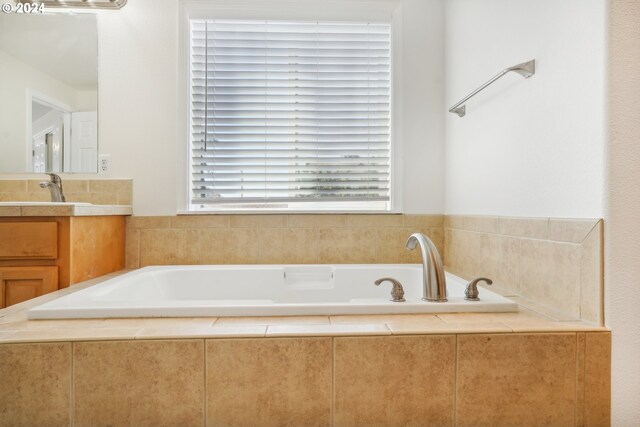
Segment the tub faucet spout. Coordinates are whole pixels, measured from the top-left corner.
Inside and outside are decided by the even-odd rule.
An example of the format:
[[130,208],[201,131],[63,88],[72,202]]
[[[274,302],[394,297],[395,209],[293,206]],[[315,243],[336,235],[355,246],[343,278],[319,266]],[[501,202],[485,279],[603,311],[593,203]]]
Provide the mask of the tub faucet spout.
[[421,250],[423,270],[423,300],[433,302],[447,302],[447,291],[445,273],[440,254],[431,240],[426,236],[420,233],[413,233],[406,242],[407,249],[412,250],[419,245]]

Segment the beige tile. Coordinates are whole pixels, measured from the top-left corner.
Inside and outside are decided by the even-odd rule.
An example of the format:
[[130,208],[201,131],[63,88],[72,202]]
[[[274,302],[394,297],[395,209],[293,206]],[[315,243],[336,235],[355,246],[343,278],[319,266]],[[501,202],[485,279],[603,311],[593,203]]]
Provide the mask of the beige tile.
[[341,227],[345,226],[346,219],[346,215],[328,214],[320,214],[314,215],[300,214],[288,215],[288,227],[295,227],[309,228],[316,227]]
[[69,192],[65,190],[65,195],[67,202],[89,203],[95,204],[93,198],[91,194],[86,192],[78,192],[80,193],[73,192]]
[[503,323],[472,323],[468,322],[458,323],[426,323],[418,322],[416,323],[389,323],[388,326],[393,335],[417,335],[446,334],[477,333],[509,333],[514,331]]
[[26,191],[32,193],[44,192],[48,193],[48,190],[44,189],[41,188],[39,184],[44,181],[48,181],[48,179],[43,176],[43,178],[39,180],[37,179],[26,180],[27,187]]
[[481,233],[471,232],[460,230],[452,230],[451,237],[451,246],[449,254],[450,257],[449,264],[455,271],[474,277],[488,276],[488,271],[487,266],[483,262],[483,258],[485,254],[485,250],[488,245],[489,235]]
[[439,323],[443,322],[435,315],[431,314],[386,314],[381,315],[342,315],[330,316],[330,322],[333,324],[344,324],[348,325],[367,324],[378,324],[401,323]]
[[508,217],[499,217],[498,224],[498,230],[499,234],[530,238],[541,239],[547,239],[549,234],[548,232],[549,228],[548,226],[549,222],[548,218],[530,218]]
[[346,215],[346,220],[345,225],[348,227],[396,227],[404,225],[404,219],[402,215],[374,214],[366,215],[352,214],[350,215]]
[[271,325],[267,328],[266,337],[290,337],[313,336],[364,336],[379,335],[391,335],[390,330],[383,324],[355,324],[351,325],[343,324],[328,324],[324,325]]
[[126,185],[116,193],[116,203],[119,205],[133,205],[133,196],[132,185]]
[[127,218],[126,223],[127,229],[154,229],[171,228],[171,217],[167,216],[132,216]]
[[0,201],[9,201],[7,202],[16,201],[38,201],[47,202],[51,200],[49,192],[43,189],[40,193],[16,192],[0,192]]
[[464,216],[460,215],[445,215],[444,220],[444,228],[459,229],[463,229],[464,227]]
[[15,331],[4,331],[0,330],[0,343],[2,343],[4,341],[8,341],[11,336],[14,335]]
[[586,238],[589,233],[596,225],[600,221],[597,219],[567,219],[549,218],[549,240],[559,241],[573,243],[581,243]]
[[140,266],[157,265],[192,264],[197,264],[199,259],[198,239],[204,234],[194,230],[172,229],[142,229],[140,232]]
[[579,245],[547,241],[523,239],[521,245],[520,295],[525,298],[535,303],[548,307],[565,317],[560,320],[580,320],[580,258],[581,250]]
[[229,223],[229,216],[225,215],[200,215],[182,216],[171,217],[171,228],[190,228],[195,229],[228,227]]
[[70,414],[71,396],[71,344],[67,343],[50,344],[0,345],[0,426],[71,426]]
[[521,239],[513,237],[492,234],[488,234],[484,240],[484,246],[481,253],[483,270],[487,277],[493,279],[493,287],[501,290],[503,295],[516,295],[520,293],[520,272],[521,264],[520,251]]
[[89,192],[87,193],[71,193],[70,196],[74,197],[74,201],[83,202],[89,203],[97,205],[117,205],[117,193],[99,192]]
[[105,426],[114,425],[147,426],[172,425],[196,426],[204,424],[204,340],[179,340],[175,341],[137,341],[82,343],[74,344],[75,426]]
[[404,214],[404,226],[406,227],[431,228],[442,228],[444,225],[444,215],[428,214],[423,215],[411,214]]
[[457,425],[478,427],[485,426],[564,426],[574,425],[576,398],[576,334],[540,334],[534,335],[503,334],[499,335],[458,335],[457,357],[458,363],[456,417]]
[[602,325],[604,324],[603,302],[604,298],[604,288],[603,284],[604,280],[603,241],[602,222],[600,221],[592,230],[581,245],[580,278],[581,294],[580,292],[581,306],[581,319],[587,321],[596,323]]
[[445,251],[444,232],[444,228],[431,228],[428,235],[436,247],[442,259],[443,263],[445,262]]
[[98,193],[104,193],[115,194],[124,187],[130,184],[131,180],[121,180],[108,179],[104,180],[89,180],[89,192]]
[[329,316],[263,316],[261,317],[221,317],[216,321],[215,326],[246,325],[316,325],[329,324]]
[[140,330],[140,328],[80,328],[76,329],[44,329],[18,330],[12,335],[6,338],[5,342],[50,342],[73,341],[105,341],[133,339]]
[[585,365],[584,426],[611,426],[611,333],[607,332],[601,333],[586,333],[585,361]]
[[376,229],[376,262],[381,263],[393,264],[400,263],[421,263],[421,254],[419,248],[415,250],[407,250],[406,245],[407,240],[414,232],[420,232],[429,237],[429,229],[421,229],[398,227],[393,228],[382,228]]
[[140,229],[135,229],[127,228],[126,231],[125,261],[126,268],[140,268]]
[[230,227],[239,228],[270,228],[287,227],[287,215],[273,215],[265,214],[263,215],[234,215],[230,216]]
[[184,326],[166,327],[147,327],[142,329],[136,334],[135,339],[174,339],[197,338],[211,338],[232,337],[236,338],[245,337],[264,337],[266,332],[266,326],[257,326],[217,327],[194,325],[189,326],[185,325]]
[[525,321],[505,321],[504,323],[508,326],[515,332],[558,332],[581,331],[606,331],[606,328],[585,322],[575,321],[533,321],[529,322]]
[[207,388],[207,426],[331,426],[332,368],[332,340],[327,338],[309,339],[262,339],[206,340]]
[[210,327],[216,322],[217,318],[213,317],[174,318],[170,317],[164,318],[114,318],[101,320],[95,327],[98,328],[164,328],[190,326]]
[[53,330],[76,329],[96,327],[102,323],[104,319],[81,319],[75,320],[70,319],[66,320],[24,320],[3,324],[0,325],[0,330],[45,330],[43,329]]
[[7,193],[11,192],[12,193],[27,192],[28,185],[26,180],[12,180],[0,179],[0,193]]
[[65,192],[74,193],[89,192],[89,181],[85,180],[75,180],[65,179],[63,183],[63,187]]
[[447,323],[495,323],[524,322],[547,321],[550,319],[538,314],[526,311],[520,311],[516,312],[494,313],[442,313],[436,314],[440,319]]
[[455,337],[450,335],[434,336],[339,338],[334,339],[335,391],[334,425],[354,427],[359,426],[453,426],[455,371]]
[[518,304],[522,308],[524,307],[540,315],[556,321],[580,321],[575,318],[571,318],[565,313],[563,313],[554,308],[547,305],[542,305],[522,297],[509,296],[509,299]]
[[201,264],[257,264],[259,261],[259,251],[260,251],[258,230],[249,228],[241,229],[211,228],[197,231],[197,246]]
[[498,233],[498,217],[492,216],[463,216],[463,226],[465,230],[470,231],[480,232],[487,233]]
[[260,260],[259,262],[263,264],[313,264],[318,262],[318,233],[316,229],[312,228],[268,228],[259,230]]
[[266,335],[267,325],[249,324],[219,324],[216,322],[211,329],[212,329],[212,336],[219,337],[263,337]]
[[453,243],[453,229],[444,229],[444,249],[445,247],[443,261],[446,268],[455,271],[456,269],[456,261],[454,258],[451,247]]
[[0,217],[17,216],[21,216],[21,210],[20,206],[1,206],[0,209]]
[[375,229],[367,228],[323,228],[319,230],[319,264],[325,264],[376,263],[376,249],[375,247],[376,237]]

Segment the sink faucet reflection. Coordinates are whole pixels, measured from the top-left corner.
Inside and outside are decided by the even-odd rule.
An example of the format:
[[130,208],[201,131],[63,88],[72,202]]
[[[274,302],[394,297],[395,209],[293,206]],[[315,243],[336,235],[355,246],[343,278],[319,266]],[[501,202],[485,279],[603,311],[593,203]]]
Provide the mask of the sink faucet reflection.
[[431,240],[426,236],[420,233],[413,233],[406,242],[407,249],[411,250],[415,249],[418,244],[421,250],[423,270],[423,300],[433,302],[447,302],[447,293],[445,273],[440,254]]
[[48,174],[50,177],[50,181],[44,181],[39,184],[41,188],[48,188],[50,192],[52,202],[67,202],[63,192],[62,184],[62,180],[59,175],[53,174]]

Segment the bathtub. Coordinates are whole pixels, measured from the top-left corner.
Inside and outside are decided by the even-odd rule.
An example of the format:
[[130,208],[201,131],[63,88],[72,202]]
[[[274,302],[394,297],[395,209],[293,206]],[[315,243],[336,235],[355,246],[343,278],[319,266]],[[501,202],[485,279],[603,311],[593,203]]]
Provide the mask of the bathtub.
[[[422,265],[354,265],[247,265],[225,266],[155,266],[138,269],[30,309],[27,316],[32,319],[143,317],[190,317],[318,315],[468,312],[512,312],[518,310],[517,304],[484,288],[480,290],[480,301],[474,302],[464,300],[465,281],[447,272],[448,302],[437,303],[422,301]],[[390,302],[391,283],[386,282],[379,286],[374,286],[374,281],[383,277],[392,277],[403,283],[406,302]]]

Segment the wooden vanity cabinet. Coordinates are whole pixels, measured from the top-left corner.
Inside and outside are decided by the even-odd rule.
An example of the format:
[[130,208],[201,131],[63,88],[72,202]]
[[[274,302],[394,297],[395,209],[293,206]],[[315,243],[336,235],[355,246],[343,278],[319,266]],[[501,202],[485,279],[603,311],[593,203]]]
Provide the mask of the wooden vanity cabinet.
[[10,217],[0,218],[0,309],[92,278],[123,269],[125,264],[125,216],[85,216],[83,217]]

